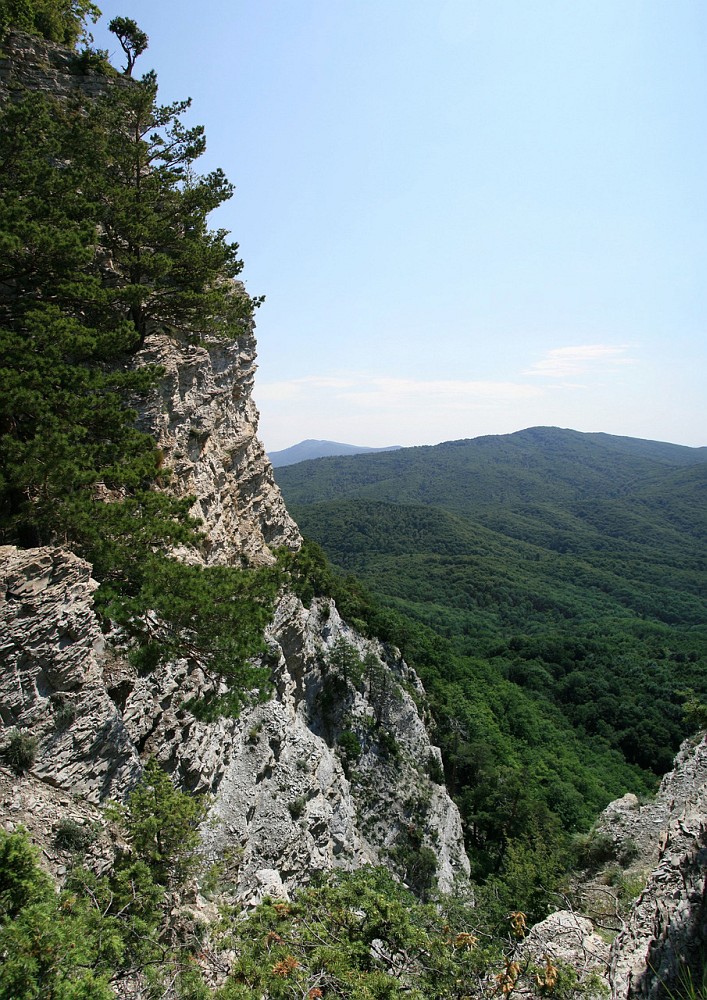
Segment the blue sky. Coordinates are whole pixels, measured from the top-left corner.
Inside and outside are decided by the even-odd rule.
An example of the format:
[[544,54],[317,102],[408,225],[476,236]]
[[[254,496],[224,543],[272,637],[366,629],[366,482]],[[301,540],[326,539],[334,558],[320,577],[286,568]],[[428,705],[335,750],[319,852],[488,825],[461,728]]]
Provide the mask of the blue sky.
[[240,242],[248,290],[267,297],[257,316],[259,366],[255,390],[265,448],[277,450],[308,437],[372,446],[428,444],[544,424],[700,445],[707,445],[707,4],[702,0],[205,0],[200,4],[178,0],[98,0],[104,15],[93,35],[120,62],[119,44],[104,28],[114,14],[134,17],[151,39],[134,72],[156,69],[163,101],[193,97],[192,121],[206,125],[208,148],[201,170],[223,167],[237,193],[212,219]]

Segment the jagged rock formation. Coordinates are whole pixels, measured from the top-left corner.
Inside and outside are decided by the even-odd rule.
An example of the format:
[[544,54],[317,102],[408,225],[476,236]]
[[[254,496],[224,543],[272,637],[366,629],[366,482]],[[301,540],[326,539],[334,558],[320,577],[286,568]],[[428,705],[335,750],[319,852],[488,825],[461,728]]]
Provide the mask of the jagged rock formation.
[[[643,804],[631,793],[609,804],[598,820],[592,835],[607,861],[592,875],[586,871],[578,895],[580,911],[590,914],[599,928],[618,930],[610,949],[602,948],[591,934],[592,923],[582,915],[566,911],[557,912],[532,929],[526,943],[530,952],[536,956],[542,952],[570,962],[575,968],[593,968],[606,981],[614,1000],[662,1000],[690,994],[689,982],[698,989],[702,983],[707,952],[707,739],[685,743],[676,758],[674,769],[663,777],[657,796]],[[631,906],[621,905],[621,884],[642,887]]]
[[[199,346],[179,342],[159,333],[148,338],[135,363],[160,365],[165,373],[149,402],[140,408],[139,424],[154,437],[173,476],[167,488],[177,496],[195,496],[196,502],[191,513],[202,521],[205,538],[203,557],[208,564],[265,564],[274,561],[272,549],[282,546],[296,550],[302,542],[296,525],[288,514],[257,433],[258,413],[252,398],[256,351],[253,326],[244,326],[235,341],[211,341]],[[200,558],[200,554],[190,553],[186,558]]]
[[[14,728],[36,743],[35,764],[16,784],[31,783],[29,814],[50,815],[54,792],[71,793],[73,803],[97,804],[112,796],[121,798],[136,783],[144,758],[155,755],[184,788],[213,795],[210,820],[204,828],[205,850],[229,856],[232,893],[237,899],[256,895],[263,884],[286,893],[315,869],[391,860],[398,847],[397,866],[404,875],[422,846],[436,855],[439,881],[449,887],[456,873],[468,871],[458,813],[443,788],[426,773],[440,774],[439,752],[432,748],[412,696],[421,698],[419,683],[396,654],[361,638],[343,624],[330,601],[315,601],[308,610],[292,594],[284,593],[270,630],[267,658],[277,694],[238,717],[200,722],[186,705],[212,692],[215,682],[196,661],[177,660],[140,676],[115,637],[108,643],[93,613],[90,599],[95,586],[88,565],[62,549],[19,550],[8,546],[2,550],[0,718],[0,751]],[[229,342],[194,336],[195,343],[152,331],[132,363],[159,365],[165,374],[148,401],[139,407],[139,426],[153,435],[172,477],[165,487],[178,496],[194,496],[193,514],[203,521],[203,544],[177,554],[188,561],[238,566],[272,564],[276,547],[299,548],[301,536],[286,510],[256,432],[258,415],[252,396],[256,347],[252,325],[244,323]],[[29,88],[65,98],[78,91],[97,96],[113,85],[131,86],[125,78],[88,71],[71,51],[14,31],[3,40],[0,67],[0,101]],[[337,706],[331,704],[333,669],[328,662],[336,641],[344,639],[360,656],[368,656],[370,679],[335,679]],[[335,743],[344,732],[358,744],[357,760],[342,760]]]
[[[439,752],[431,744],[417,705],[425,694],[396,651],[364,639],[342,622],[332,602],[320,599],[306,609],[292,593],[283,593],[267,637],[275,695],[234,718],[200,721],[186,705],[212,692],[214,682],[196,661],[178,659],[140,676],[118,643],[106,639],[92,610],[94,584],[87,564],[61,548],[20,550],[8,545],[0,550],[0,753],[16,729],[33,743],[34,762],[22,776],[0,765],[0,821],[9,831],[25,824],[59,881],[67,865],[52,836],[60,819],[106,827],[98,806],[109,797],[122,798],[137,781],[144,758],[155,755],[182,787],[212,796],[202,844],[207,856],[223,859],[226,891],[233,899],[254,901],[266,893],[284,896],[319,870],[383,861],[412,881],[417,859],[435,856],[437,881],[445,889],[468,870],[458,812],[440,783]],[[286,510],[257,437],[257,411],[251,397],[255,365],[253,328],[243,328],[233,342],[178,343],[160,333],[149,336],[136,364],[159,364],[166,374],[140,415],[140,425],[154,436],[174,477],[168,487],[178,496],[195,496],[194,513],[203,520],[204,548],[185,551],[182,557],[210,564],[253,565],[272,563],[274,547],[299,547],[299,532]],[[683,965],[698,975],[707,937],[705,902],[707,747],[686,748],[651,807],[626,797],[607,811],[601,825],[617,846],[635,841],[643,864],[654,854],[658,864],[611,950],[611,984],[614,997],[654,996],[677,985]],[[0,101],[26,85],[65,97],[78,90],[95,95],[126,81],[81,70],[71,52],[41,40],[13,32],[4,40],[0,68]],[[606,954],[583,919],[563,911],[534,928],[526,943],[528,953],[585,962],[587,971],[606,962]],[[367,668],[353,679],[337,674],[336,653],[343,642]],[[100,835],[87,860],[99,871],[111,862],[111,837]]]
[[105,642],[92,608],[92,594],[97,585],[90,577],[90,566],[62,549],[19,550],[12,546],[0,547],[0,716],[5,731],[17,727],[38,742],[33,776],[93,803],[121,794],[137,780],[141,770],[138,754],[108,692],[102,672],[107,659]]
[[105,818],[100,808],[89,803],[86,799],[61,789],[54,788],[45,781],[26,774],[20,781],[12,769],[0,765],[0,805],[1,825],[10,834],[22,829],[27,830],[33,843],[39,847],[44,866],[59,884],[63,881],[68,871],[75,863],[75,850],[70,843],[63,844],[57,836],[68,823],[76,829],[85,831],[85,839],[82,846],[86,865],[99,874],[107,873],[115,863],[115,845],[126,846],[117,832]]
[[[264,885],[283,894],[307,880],[314,870],[390,861],[391,851],[414,823],[423,841],[437,854],[439,883],[449,889],[456,875],[468,872],[458,812],[442,786],[434,783],[418,765],[438,757],[404,683],[419,691],[419,684],[403,662],[358,635],[341,621],[332,602],[318,600],[307,610],[293,594],[284,594],[269,633],[269,656],[276,687],[275,696],[238,717],[199,722],[185,706],[190,698],[206,695],[214,684],[197,663],[184,660],[168,663],[143,676],[104,639],[90,604],[94,585],[88,564],[62,549],[19,550],[9,545],[0,549],[0,646],[3,668],[0,678],[0,714],[4,728],[4,742],[15,727],[36,742],[36,757],[28,778],[15,778],[15,788],[27,790],[39,813],[52,815],[55,789],[71,795],[74,809],[124,795],[139,777],[141,757],[156,756],[184,787],[214,795],[204,831],[205,851],[213,857],[227,857],[231,893],[236,899],[256,898]],[[330,674],[326,657],[340,640],[370,655],[396,695],[379,702],[365,685],[347,694],[350,704],[345,721],[337,711],[333,719],[322,710],[322,694]],[[362,753],[349,780],[333,744],[343,725],[361,732]],[[12,801],[1,808],[3,821],[14,823]],[[381,746],[380,732],[385,732],[396,746]]]
[[676,759],[674,770],[664,776],[656,800],[647,806],[607,810],[602,818],[602,828],[618,838],[629,836],[644,850],[653,843],[657,861],[622,930],[612,945],[610,980],[613,998],[678,996],[690,978],[695,987],[701,985],[707,951],[707,744],[704,739],[696,745],[685,745]]

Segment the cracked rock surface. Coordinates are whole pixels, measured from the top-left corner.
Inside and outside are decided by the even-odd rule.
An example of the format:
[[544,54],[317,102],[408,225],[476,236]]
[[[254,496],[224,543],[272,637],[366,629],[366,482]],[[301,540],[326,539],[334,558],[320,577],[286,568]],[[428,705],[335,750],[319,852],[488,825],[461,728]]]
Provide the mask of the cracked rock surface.
[[707,943],[707,743],[703,738],[697,745],[686,743],[676,759],[674,769],[664,776],[655,802],[631,812],[621,823],[639,843],[652,842],[655,846],[656,863],[622,930],[612,945],[611,974],[612,997],[618,998],[655,998],[678,994],[687,976],[696,984],[702,983]]
[[185,553],[186,558],[224,565],[260,565],[274,562],[271,548],[284,547],[295,549],[302,543],[298,528],[288,513],[257,434],[258,413],[252,398],[256,348],[252,326],[244,326],[235,341],[206,340],[202,345],[184,344],[162,334],[151,335],[137,358],[137,365],[159,365],[165,372],[151,398],[140,407],[140,428],[151,434],[163,452],[165,465],[173,473],[167,489],[174,495],[196,497],[191,513],[202,521],[205,538],[204,553]]
[[[0,750],[7,746],[11,733],[18,730],[35,742],[34,762],[0,801],[0,819],[9,830],[25,815],[34,840],[47,847],[57,815],[95,823],[92,808],[110,798],[123,799],[139,778],[143,760],[154,755],[181,787],[211,796],[209,814],[202,830],[205,854],[222,863],[229,894],[236,900],[258,900],[265,892],[286,894],[318,870],[356,867],[366,862],[391,863],[391,851],[412,822],[418,825],[420,839],[436,853],[440,885],[450,887],[456,874],[468,872],[458,812],[441,785],[435,785],[418,763],[437,756],[412,698],[401,682],[421,694],[419,682],[402,661],[344,625],[331,601],[318,600],[307,610],[293,594],[284,593],[268,634],[269,650],[264,659],[272,670],[274,695],[238,716],[207,722],[196,719],[184,704],[211,691],[213,683],[197,663],[178,659],[141,676],[103,636],[91,604],[96,585],[87,562],[60,548],[23,549],[0,547]],[[334,647],[342,641],[368,659],[394,696],[382,700],[365,680],[343,691],[342,704],[330,718],[321,710]],[[336,741],[343,729],[361,732],[361,755],[348,775]],[[381,746],[381,733],[388,733],[385,751]]]

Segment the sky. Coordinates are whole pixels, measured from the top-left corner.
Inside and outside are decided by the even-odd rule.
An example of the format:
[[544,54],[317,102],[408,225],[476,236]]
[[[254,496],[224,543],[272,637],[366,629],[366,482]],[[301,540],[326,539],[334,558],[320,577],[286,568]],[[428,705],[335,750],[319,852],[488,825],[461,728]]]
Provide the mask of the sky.
[[192,97],[189,123],[205,125],[208,145],[199,172],[221,167],[237,189],[210,220],[240,243],[247,289],[267,298],[256,314],[259,366],[254,392],[265,449],[280,450],[308,437],[368,446],[419,445],[548,425],[707,446],[707,8],[704,0],[202,0],[98,0],[104,16],[94,29],[95,45],[109,49],[114,65],[123,65],[121,47],[105,27],[113,15],[132,16],[150,37],[149,50],[138,59],[134,75],[156,69],[162,102]]

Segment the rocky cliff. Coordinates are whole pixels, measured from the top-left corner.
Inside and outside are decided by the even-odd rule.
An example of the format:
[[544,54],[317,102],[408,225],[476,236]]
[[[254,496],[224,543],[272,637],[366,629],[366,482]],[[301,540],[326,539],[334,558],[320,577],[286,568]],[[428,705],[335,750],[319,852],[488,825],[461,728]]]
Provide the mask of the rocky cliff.
[[[613,1000],[661,1000],[703,995],[707,948],[707,738],[685,743],[676,758],[673,770],[664,775],[657,796],[643,804],[631,793],[611,803],[600,816],[592,834],[595,852],[599,846],[603,860],[597,869],[582,873],[575,897],[577,911],[555,913],[533,928],[524,946],[537,958],[546,955],[568,962],[583,975],[594,974],[610,990]],[[607,931],[616,933],[609,947],[606,941]],[[626,900],[626,891],[635,898]]]
[[[11,546],[0,549],[0,751],[18,733],[32,750],[33,763],[20,778],[3,771],[5,792],[0,817],[7,825],[22,819],[51,856],[52,830],[66,808],[87,820],[109,798],[123,798],[138,779],[145,758],[155,756],[183,788],[213,796],[203,835],[206,852],[231,857],[231,894],[241,900],[263,889],[284,893],[319,869],[354,867],[368,861],[389,863],[404,877],[419,878],[414,862],[419,855],[444,887],[468,870],[458,813],[443,787],[429,777],[440,773],[439,751],[432,747],[416,705],[424,697],[418,681],[395,652],[364,639],[342,622],[332,602],[320,599],[307,608],[291,593],[283,591],[267,636],[268,653],[261,659],[273,678],[274,696],[234,718],[197,720],[186,704],[212,692],[214,683],[197,661],[175,660],[141,675],[131,664],[119,635],[105,636],[92,609],[92,568],[61,547],[21,551]],[[179,497],[193,497],[192,514],[202,522],[202,544],[177,554],[184,560],[208,565],[255,566],[274,563],[276,548],[298,549],[302,539],[283,503],[257,435],[258,414],[252,397],[256,351],[253,326],[243,322],[229,342],[194,336],[193,341],[152,333],[131,363],[159,366],[163,373],[156,389],[140,409],[137,423],[157,441],[169,478],[165,488]],[[79,90],[90,97],[130,82],[104,68],[101,73],[61,46],[13,31],[3,40],[0,55],[0,101],[34,88],[64,99]],[[354,681],[337,673],[336,659],[343,653],[361,666]]]
[[298,548],[301,543],[299,532],[285,507],[257,433],[258,412],[251,396],[256,368],[256,343],[252,326],[244,326],[235,340],[227,342],[214,340],[197,346],[180,342],[159,334],[150,337],[135,361],[139,365],[153,364],[161,366],[165,374],[148,404],[140,408],[139,425],[154,437],[163,453],[165,466],[173,473],[168,489],[178,496],[195,496],[192,514],[201,520],[205,539],[203,551],[188,556],[210,564],[259,565],[274,562],[273,550],[279,547]]
[[[273,678],[273,696],[233,717],[198,719],[188,705],[213,692],[215,682],[197,660],[177,659],[142,673],[132,664],[119,632],[105,632],[94,612],[92,567],[61,546],[26,550],[0,546],[0,756],[20,736],[26,759],[20,773],[0,763],[0,823],[10,831],[23,824],[42,850],[43,863],[61,883],[70,859],[54,835],[63,820],[102,831],[89,847],[85,862],[99,872],[110,866],[115,841],[102,808],[107,799],[123,799],[138,780],[147,757],[155,757],[180,787],[209,796],[208,816],[201,829],[203,854],[222,863],[222,891],[233,901],[252,902],[266,895],[284,897],[318,871],[382,862],[422,893],[434,881],[446,890],[468,873],[459,814],[441,782],[441,761],[424,725],[424,690],[396,650],[364,638],[344,622],[331,600],[319,598],[306,607],[291,591],[283,590],[266,634],[267,651],[260,659]],[[134,364],[159,364],[164,377],[139,414],[139,425],[155,437],[171,475],[168,490],[194,499],[192,513],[203,521],[203,545],[180,553],[183,559],[208,565],[255,566],[273,563],[276,548],[298,549],[302,539],[283,503],[257,435],[257,412],[252,396],[255,367],[255,332],[244,325],[231,342],[186,343],[156,333],[148,337]],[[618,850],[630,841],[638,850],[644,887],[609,951],[585,919],[565,910],[532,929],[526,944],[528,954],[570,961],[584,973],[598,972],[610,982],[614,997],[655,997],[664,989],[678,991],[683,976],[701,976],[707,932],[705,912],[705,830],[707,746],[686,747],[653,804],[644,806],[627,796],[606,811],[600,827]],[[110,84],[99,74],[84,71],[70,53],[48,43],[12,33],[4,43],[0,67],[0,100],[26,85],[66,96],[77,89],[98,95]]]
[[[104,638],[90,604],[95,584],[87,564],[60,548],[21,550],[0,548],[0,711],[3,745],[18,730],[34,744],[34,762],[23,777],[4,774],[6,794],[0,805],[0,818],[6,826],[22,820],[46,849],[51,851],[52,831],[64,813],[56,808],[56,789],[67,795],[66,805],[88,820],[95,806],[112,797],[122,798],[141,774],[141,760],[154,755],[184,788],[213,795],[202,838],[208,855],[233,858],[230,891],[238,899],[251,898],[264,889],[281,894],[309,879],[313,871],[373,862],[390,863],[412,826],[437,859],[437,879],[449,889],[456,875],[468,872],[458,813],[442,786],[426,775],[427,762],[438,759],[409,691],[420,693],[419,683],[403,662],[374,642],[363,639],[342,622],[332,602],[319,600],[307,610],[293,594],[284,593],[268,635],[270,663],[277,693],[266,702],[244,711],[239,718],[198,721],[185,706],[189,699],[205,695],[213,684],[197,664],[181,659],[142,676]],[[364,680],[358,688],[337,684],[342,703],[324,711],[326,686],[335,675],[330,653],[342,643],[364,655],[390,683],[383,703]],[[360,741],[360,754],[346,776],[336,740],[344,728]]]
[[[271,670],[276,694],[235,718],[199,722],[185,704],[210,692],[214,684],[197,662],[178,659],[141,676],[119,646],[105,638],[92,608],[93,582],[89,565],[61,548],[22,550],[9,546],[0,550],[0,652],[0,710],[5,738],[16,729],[36,743],[36,757],[28,776],[10,782],[14,789],[2,812],[14,824],[18,812],[48,850],[52,831],[40,828],[48,815],[56,825],[55,788],[70,795],[73,810],[86,811],[112,797],[122,798],[138,779],[143,759],[154,755],[184,788],[214,796],[202,836],[209,855],[231,857],[232,895],[241,900],[264,892],[285,894],[319,868],[354,867],[367,862],[388,863],[412,879],[423,846],[435,856],[438,883],[449,889],[456,875],[468,872],[458,812],[444,789],[427,774],[440,774],[439,752],[432,746],[416,705],[425,696],[417,679],[396,653],[361,637],[341,620],[332,601],[319,599],[307,609],[291,592],[283,591],[267,636],[268,652],[262,661]],[[298,547],[301,537],[286,510],[257,437],[257,413],[251,395],[255,365],[255,340],[250,328],[233,342],[197,346],[180,344],[159,335],[149,339],[135,363],[159,363],[165,375],[140,415],[140,424],[154,435],[173,474],[168,487],[179,495],[195,496],[193,513],[202,519],[205,538],[202,550],[185,552],[185,558],[212,563],[254,565],[272,562],[274,547]],[[336,655],[342,651],[361,666],[355,683],[337,673]],[[31,784],[32,815],[16,803],[27,781]],[[336,748],[343,732],[357,751],[351,758]]]
[[600,827],[620,844],[629,841],[638,847],[638,855],[633,867],[647,866],[649,871],[645,883],[612,947],[610,978],[613,996],[617,998],[650,998],[690,995],[690,983],[697,992],[702,984],[707,959],[707,743],[704,739],[695,745],[687,743],[677,756],[674,769],[664,776],[656,800],[642,806],[631,795],[614,804],[602,815]]

